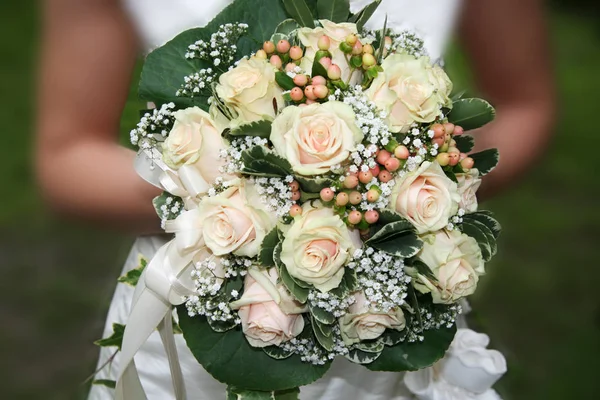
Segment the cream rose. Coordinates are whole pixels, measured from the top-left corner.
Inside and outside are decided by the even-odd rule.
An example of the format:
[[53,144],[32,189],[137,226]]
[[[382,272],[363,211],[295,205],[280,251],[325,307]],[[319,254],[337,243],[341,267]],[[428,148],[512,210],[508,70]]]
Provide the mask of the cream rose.
[[344,274],[344,267],[355,247],[350,231],[340,217],[334,214],[331,208],[323,207],[317,202],[314,206],[310,204],[305,204],[301,215],[297,216],[286,234],[282,245],[281,260],[286,267],[290,275],[302,281],[309,283],[322,292],[326,292],[339,286]]
[[406,132],[414,122],[423,123],[433,122],[440,114],[441,107],[447,104],[447,97],[448,91],[451,87],[443,70],[433,68],[426,57],[417,58],[406,54],[394,54],[387,57],[381,65],[384,71],[377,76],[366,93],[367,97],[388,114],[387,121],[392,132]]
[[386,329],[394,329],[400,331],[404,329],[406,325],[404,314],[401,308],[397,308],[387,313],[380,313],[374,312],[370,309],[364,293],[361,291],[353,294],[356,300],[348,309],[348,313],[339,319],[342,337],[346,344],[351,344],[366,340],[372,340],[381,336]]
[[237,309],[241,320],[243,332],[252,347],[264,347],[274,345],[279,345],[299,335],[304,330],[304,320],[301,314],[306,311],[306,307],[294,300],[284,287],[277,285],[278,275],[275,268],[268,270],[259,270],[255,268],[251,268],[246,276],[244,286],[244,292],[241,299],[230,304],[232,309]]
[[450,97],[453,88],[453,84],[443,68],[436,64],[432,66],[430,70],[431,80],[436,86],[438,95],[439,95],[443,105],[447,107],[452,107],[452,101]]
[[267,210],[253,184],[247,181],[238,179],[230,182],[229,187],[223,192],[213,197],[206,197],[202,199],[198,207],[199,213],[199,218],[202,222],[202,232],[205,243],[216,256],[232,253],[239,256],[253,257],[257,255],[259,248],[267,233],[273,229],[277,222],[276,216]]
[[477,211],[478,206],[478,202],[476,194],[482,182],[477,169],[470,169],[468,173],[455,174],[458,182],[458,192],[461,197],[459,204],[459,207],[470,213]]
[[[298,30],[298,38],[305,47],[305,52],[300,66],[305,71],[311,72],[317,50],[319,52],[318,41],[323,35],[329,36],[331,45],[329,50],[332,56],[332,62],[340,67],[342,74],[341,78],[344,82],[348,82],[351,74],[351,70],[345,54],[340,50],[339,46],[350,34],[357,34],[357,29],[355,24],[349,23],[336,23],[326,20],[320,20],[322,27],[313,28],[302,28]],[[362,74],[356,71],[350,84],[358,84],[362,78]]]
[[328,172],[332,166],[339,165],[348,159],[350,154],[363,139],[363,132],[355,125],[355,114],[350,106],[338,101],[332,101],[322,104],[314,104],[302,107],[291,106],[284,109],[282,113],[274,120],[270,138],[277,153],[288,160],[296,173],[303,175],[318,175]]
[[253,57],[249,59],[242,59],[237,66],[220,76],[219,83],[216,87],[216,93],[225,103],[229,107],[239,115],[232,123],[234,125],[241,125],[264,119],[271,119],[275,117],[276,110],[284,106],[282,90],[275,82],[275,68],[266,60]]
[[219,157],[220,151],[227,146],[221,136],[222,128],[212,119],[209,114],[197,107],[191,107],[174,113],[175,121],[172,129],[162,146],[163,158],[164,162],[170,167],[177,170],[184,166],[190,166],[208,183],[212,182],[221,175],[219,169],[226,161]]
[[450,231],[442,230],[436,233],[423,236],[424,246],[417,257],[428,266],[435,280],[430,279],[426,274],[419,273],[415,268],[407,268],[407,272],[414,278],[414,284],[416,289],[423,293],[431,293],[434,303],[443,304],[450,304],[474,293],[476,289],[479,276],[485,273],[482,255],[476,240],[456,230]]
[[392,191],[390,204],[391,208],[410,221],[415,227],[418,233],[433,232],[444,228],[448,225],[450,217],[457,213],[460,197],[457,191],[457,184],[448,178],[437,162],[424,162],[418,169],[405,175],[397,182]]

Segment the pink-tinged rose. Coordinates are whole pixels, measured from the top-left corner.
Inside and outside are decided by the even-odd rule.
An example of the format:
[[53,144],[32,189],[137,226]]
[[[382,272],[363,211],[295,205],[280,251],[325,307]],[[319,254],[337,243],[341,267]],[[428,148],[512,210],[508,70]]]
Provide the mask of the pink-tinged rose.
[[458,182],[458,192],[461,197],[459,204],[459,207],[470,213],[476,212],[478,208],[477,192],[482,182],[477,169],[471,169],[468,173],[455,174]]
[[276,284],[279,277],[275,268],[268,270],[259,270],[255,268],[251,268],[246,276],[244,284],[244,292],[241,299],[230,304],[232,309],[237,309],[241,320],[243,332],[251,346],[258,347],[276,346],[293,338],[300,334],[304,328],[304,320],[301,313],[306,312],[306,307],[295,300],[283,286]]
[[323,174],[330,171],[331,167],[343,163],[349,158],[350,154],[363,139],[363,132],[355,125],[355,114],[350,106],[338,101],[332,101],[322,104],[317,103],[302,107],[289,106],[274,120],[270,138],[277,153],[288,160],[296,173],[309,176]]
[[356,343],[367,340],[372,340],[378,338],[384,333],[386,329],[392,329],[400,331],[404,329],[406,324],[405,318],[402,309],[398,307],[387,313],[375,312],[369,308],[369,304],[363,291],[353,294],[356,300],[349,308],[348,313],[339,319],[342,337],[345,343],[350,344]]
[[393,189],[390,202],[391,208],[411,222],[415,227],[418,233],[434,232],[444,228],[448,225],[451,216],[455,215],[458,210],[458,203],[460,199],[457,189],[457,184],[448,178],[437,162],[424,162],[418,169],[400,178]]
[[198,218],[202,221],[202,234],[207,247],[217,256],[232,253],[239,256],[253,257],[257,255],[259,248],[267,233],[275,227],[277,220],[275,215],[266,208],[254,184],[248,181],[239,179],[230,182],[228,188],[217,196],[203,198],[198,207]]
[[479,276],[485,273],[484,264],[480,249],[475,239],[456,230],[450,231],[442,230],[436,233],[423,236],[424,246],[418,256],[420,260],[428,266],[434,279],[430,279],[428,274],[421,273],[414,268],[406,267],[407,273],[412,276],[415,288],[423,293],[431,293],[434,304],[451,304],[475,292],[478,282]]

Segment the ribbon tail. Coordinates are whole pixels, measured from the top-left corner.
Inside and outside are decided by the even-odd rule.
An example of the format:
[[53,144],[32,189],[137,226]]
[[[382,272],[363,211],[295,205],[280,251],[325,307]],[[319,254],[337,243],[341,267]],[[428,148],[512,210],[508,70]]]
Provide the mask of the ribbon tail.
[[172,314],[168,313],[163,320],[162,324],[159,327],[159,331],[167,356],[171,373],[173,386],[176,400],[186,400],[186,390],[184,381],[173,332],[173,327]]

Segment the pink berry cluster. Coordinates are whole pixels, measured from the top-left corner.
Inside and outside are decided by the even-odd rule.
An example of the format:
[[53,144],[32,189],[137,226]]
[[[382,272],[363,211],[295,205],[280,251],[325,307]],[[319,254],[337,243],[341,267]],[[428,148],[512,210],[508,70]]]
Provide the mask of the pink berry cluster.
[[456,146],[456,142],[453,138],[453,135],[460,135],[464,133],[464,129],[460,126],[455,125],[451,123],[445,123],[443,124],[437,123],[431,126],[431,130],[435,133],[432,142],[438,145],[439,152],[436,158],[437,162],[443,167],[449,166],[454,167],[459,164],[463,170],[468,170],[474,167],[474,160],[466,154],[461,152]]

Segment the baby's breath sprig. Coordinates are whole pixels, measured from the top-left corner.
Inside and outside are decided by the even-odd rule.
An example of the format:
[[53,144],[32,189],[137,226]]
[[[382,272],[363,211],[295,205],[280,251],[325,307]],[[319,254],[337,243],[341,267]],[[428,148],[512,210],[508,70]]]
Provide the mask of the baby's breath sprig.
[[253,181],[256,185],[257,191],[261,196],[261,200],[268,210],[275,214],[280,218],[289,215],[290,209],[295,203],[292,199],[292,190],[289,184],[294,181],[294,177],[290,175],[284,178],[265,178],[267,177],[254,178]]
[[343,356],[349,353],[349,349],[342,339],[340,329],[338,325],[334,325],[332,328],[332,338],[334,343],[331,351],[328,351],[317,343],[313,336],[307,337],[299,337],[293,338],[289,341],[282,343],[279,347],[283,349],[284,351],[299,355],[301,357],[301,361],[315,365],[323,365],[331,361],[337,356]]
[[416,57],[428,56],[428,53],[424,45],[424,40],[420,36],[413,32],[408,30],[405,30],[397,34],[395,33],[389,33],[392,41],[389,47],[389,52],[402,53],[412,55]]
[[423,333],[429,330],[437,330],[454,326],[459,315],[462,314],[462,308],[459,304],[443,305],[437,305],[431,304],[428,306],[421,305],[418,311],[418,315],[405,313],[410,316],[407,319],[407,325],[404,331],[406,335],[403,341],[410,342],[421,342],[425,340]]
[[163,142],[168,135],[174,123],[174,115],[175,103],[168,103],[162,105],[159,109],[155,109],[144,113],[140,121],[135,128],[130,133],[130,140],[132,144],[142,150],[151,149],[149,148],[157,147],[158,143]]
[[267,139],[259,137],[246,136],[231,140],[230,145],[228,148],[221,150],[220,157],[227,160],[226,164],[219,169],[221,173],[233,175],[234,174],[241,173],[244,167],[242,160],[242,152],[256,146],[266,146],[268,142]]

